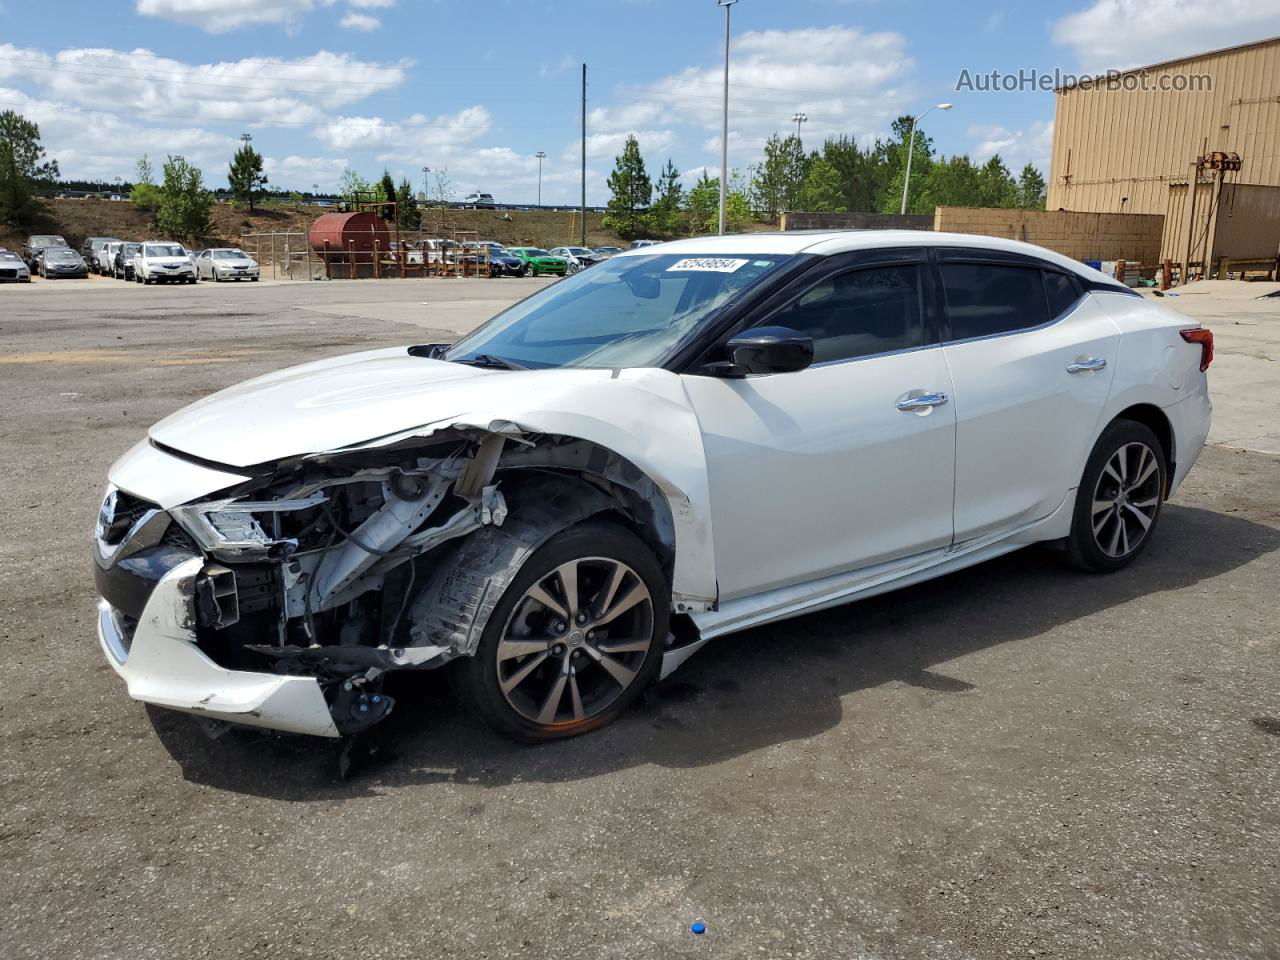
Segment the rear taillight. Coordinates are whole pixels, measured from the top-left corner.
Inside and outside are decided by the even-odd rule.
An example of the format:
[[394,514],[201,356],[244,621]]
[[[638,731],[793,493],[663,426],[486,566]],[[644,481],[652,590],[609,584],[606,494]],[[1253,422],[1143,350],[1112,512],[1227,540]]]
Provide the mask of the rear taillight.
[[1198,343],[1201,347],[1201,357],[1199,369],[1203,372],[1207,370],[1214,358],[1214,337],[1211,330],[1203,328],[1180,330],[1181,337],[1188,343]]

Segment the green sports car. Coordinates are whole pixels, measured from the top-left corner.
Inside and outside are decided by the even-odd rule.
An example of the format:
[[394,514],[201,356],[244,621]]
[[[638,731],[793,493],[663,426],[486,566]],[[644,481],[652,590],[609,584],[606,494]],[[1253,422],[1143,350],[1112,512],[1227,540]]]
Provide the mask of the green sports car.
[[530,274],[534,276],[549,275],[565,276],[567,270],[567,261],[563,258],[551,255],[546,251],[539,248],[527,247],[508,247],[507,252],[521,260],[528,265]]

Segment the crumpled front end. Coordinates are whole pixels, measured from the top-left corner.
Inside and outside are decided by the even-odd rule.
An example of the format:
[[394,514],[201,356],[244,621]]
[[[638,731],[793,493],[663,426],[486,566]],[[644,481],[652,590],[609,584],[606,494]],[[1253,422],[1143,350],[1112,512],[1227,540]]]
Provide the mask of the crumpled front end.
[[[95,575],[101,602],[97,627],[104,654],[137,700],[215,721],[332,738],[359,733],[384,719],[395,705],[383,684],[392,671],[434,669],[474,653],[494,604],[524,559],[557,531],[610,510],[632,524],[669,563],[674,555],[675,529],[665,497],[646,476],[615,454],[571,438],[526,433],[506,422],[486,429],[459,425],[254,467],[221,466],[149,443],[137,446],[113,468],[95,533]],[[519,550],[499,556],[476,537],[505,523],[502,533]]]

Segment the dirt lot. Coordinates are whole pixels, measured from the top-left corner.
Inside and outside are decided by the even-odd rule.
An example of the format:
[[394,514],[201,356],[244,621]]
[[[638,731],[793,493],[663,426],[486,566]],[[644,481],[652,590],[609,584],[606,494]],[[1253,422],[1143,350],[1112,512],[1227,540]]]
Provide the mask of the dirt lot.
[[[0,704],[0,889],[5,960],[93,958],[776,957],[837,958],[1274,958],[1280,955],[1280,655],[1276,552],[1280,545],[1280,459],[1260,441],[1211,446],[1165,514],[1154,546],[1130,571],[1103,579],[1064,571],[1052,557],[1030,550],[930,584],[713,643],[619,723],[586,739],[531,749],[499,740],[464,715],[438,677],[407,684],[388,733],[397,757],[354,782],[336,781],[330,745],[236,735],[208,742],[182,718],[160,716],[157,732],[105,663],[94,638],[89,536],[108,464],[161,415],[218,387],[282,365],[360,348],[449,336],[540,281],[409,281],[146,288],[97,280],[0,288],[0,649],[7,667]],[[1244,387],[1274,417],[1280,392],[1273,362],[1280,302],[1237,308],[1216,301],[1203,308],[1252,319],[1252,338],[1221,328],[1215,385],[1221,418],[1232,423]]]

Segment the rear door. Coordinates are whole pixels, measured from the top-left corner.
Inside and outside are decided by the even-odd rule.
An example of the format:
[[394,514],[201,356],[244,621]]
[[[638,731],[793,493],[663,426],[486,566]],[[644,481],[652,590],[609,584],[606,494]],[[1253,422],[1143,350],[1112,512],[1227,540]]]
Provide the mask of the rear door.
[[[835,258],[747,317],[737,330],[768,324],[790,327],[814,337],[816,362],[806,370],[733,379],[698,374],[696,366],[682,377],[701,426],[708,469],[717,576],[721,599],[726,600],[949,546],[951,541],[955,412],[949,401],[951,385],[938,337],[936,299],[927,251],[919,247],[896,251],[873,251]],[[736,330],[724,335],[702,360],[723,360],[723,343]]]
[[939,248],[935,257],[946,310],[945,355],[952,379],[957,423],[955,478],[955,538],[958,543],[1014,529],[1052,514],[1078,484],[1111,386],[1119,344],[1119,328],[1071,274],[1032,258],[981,249]]

